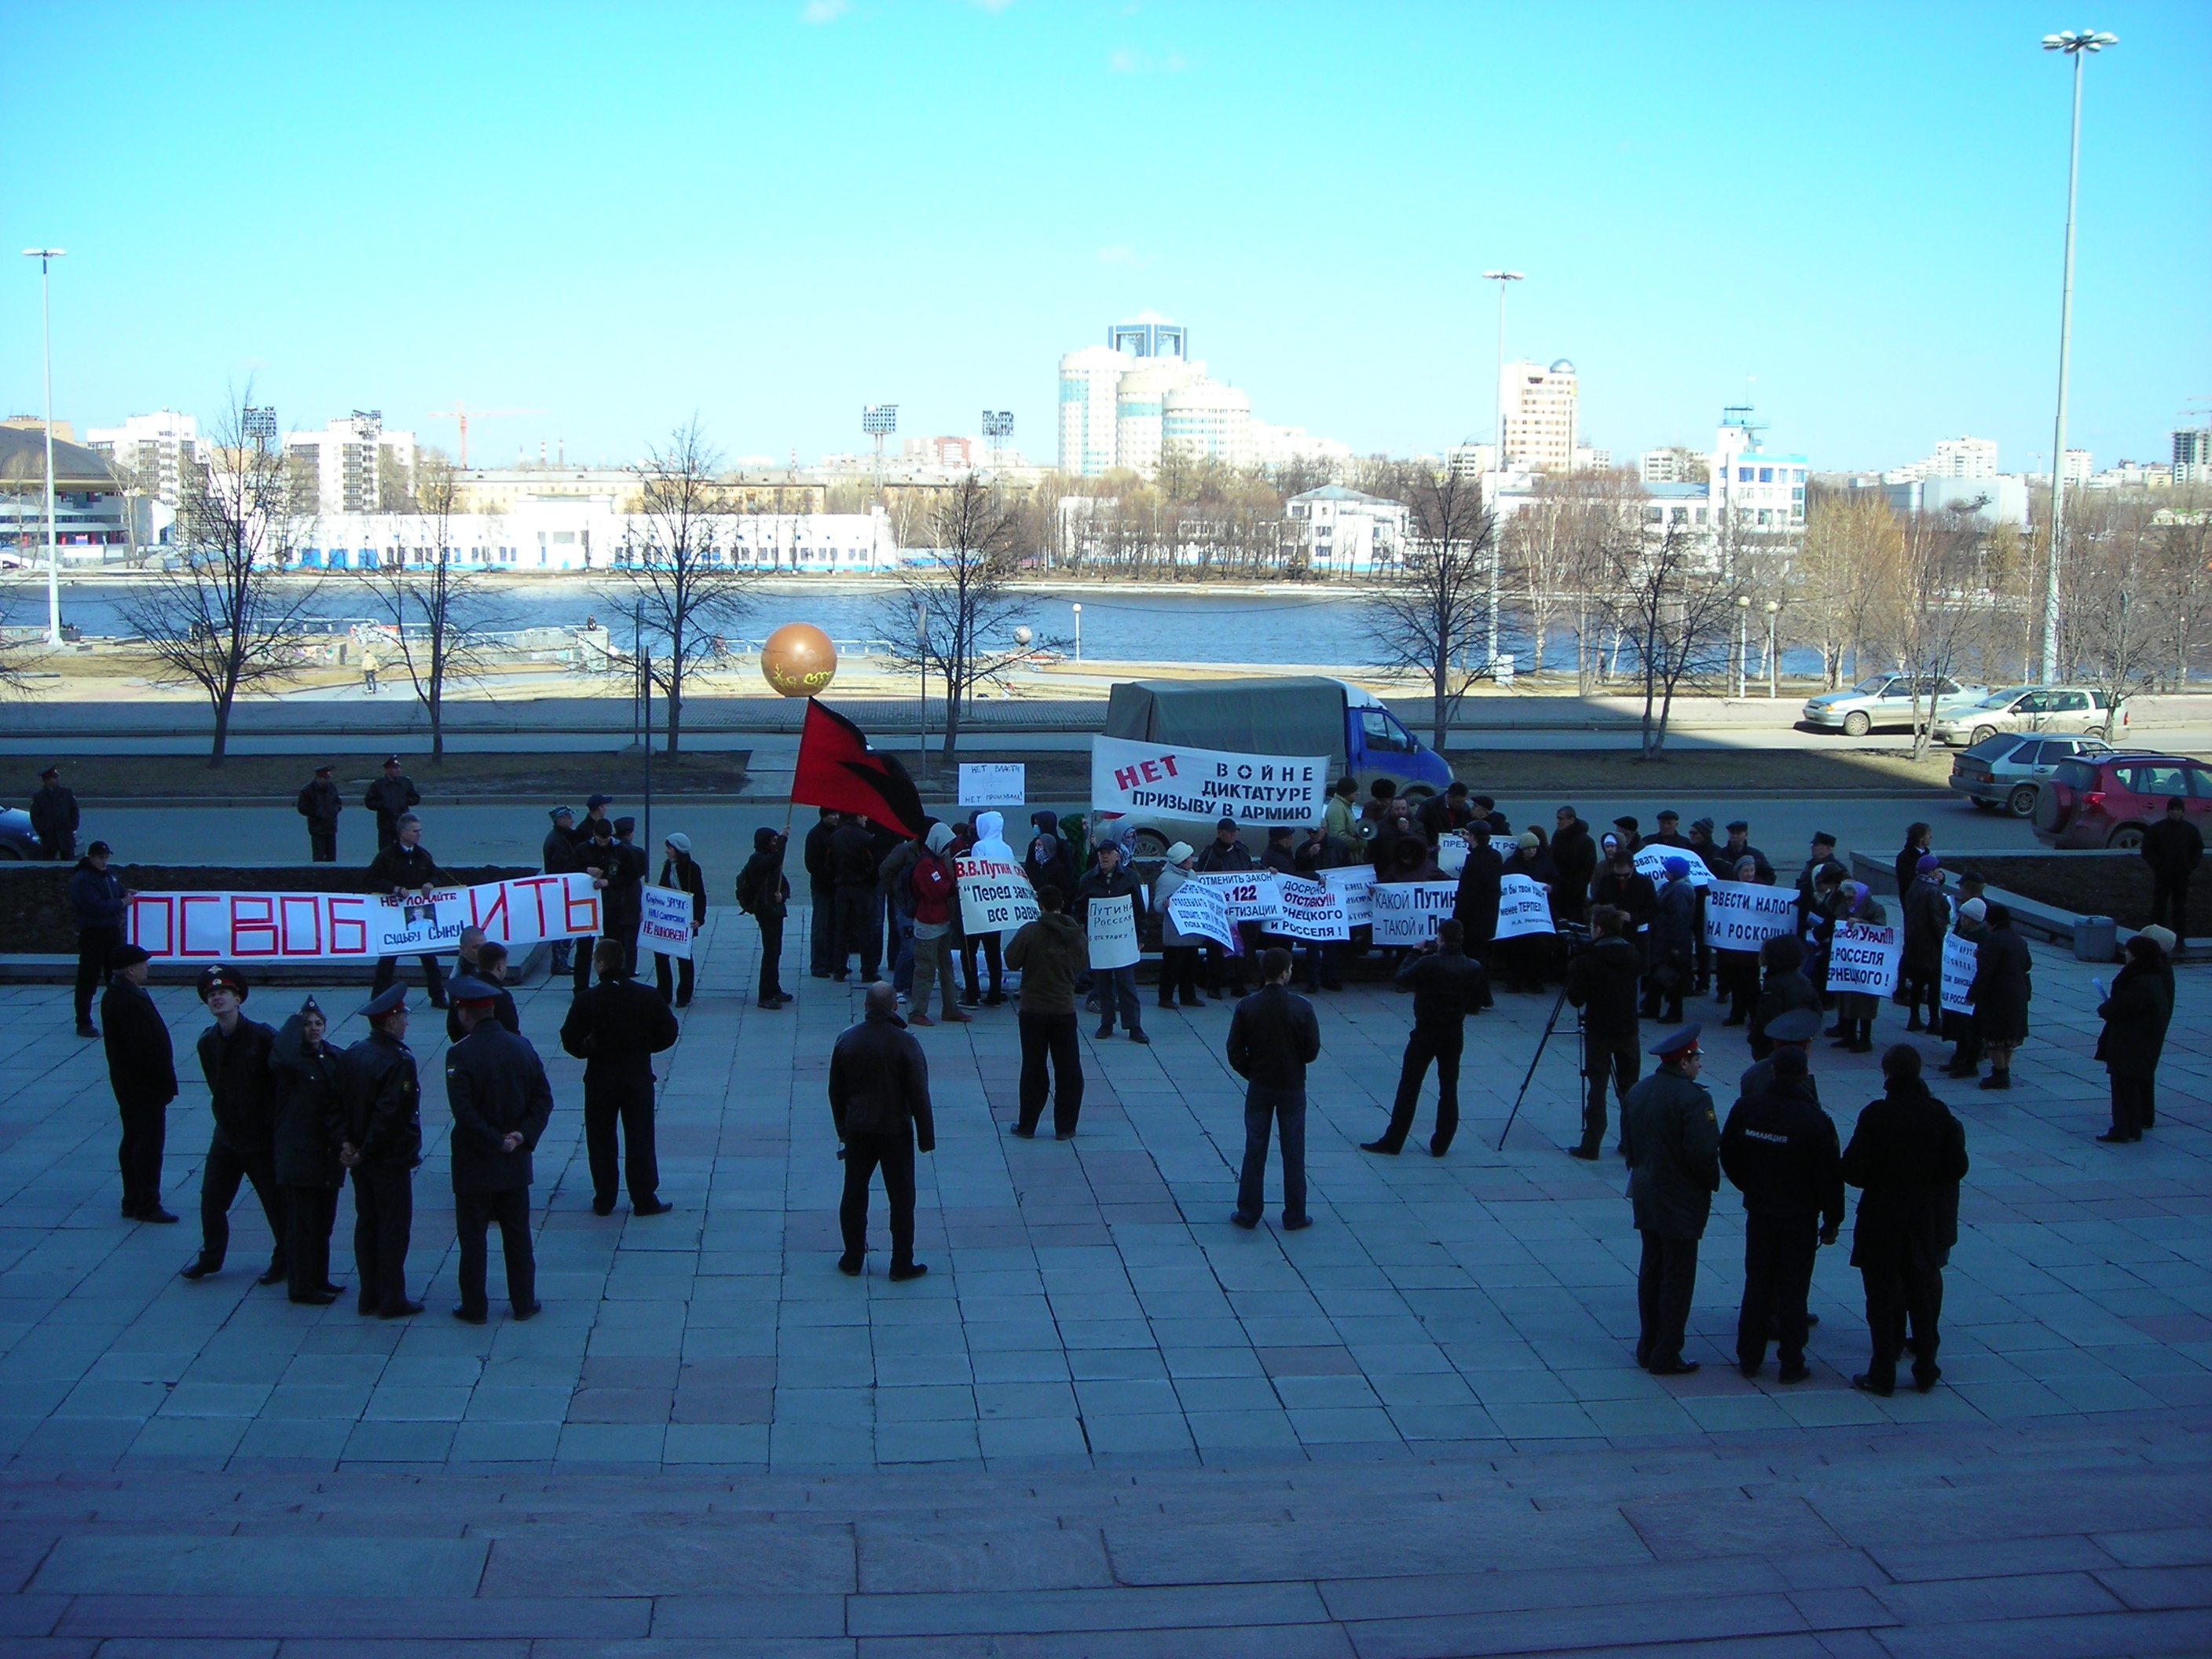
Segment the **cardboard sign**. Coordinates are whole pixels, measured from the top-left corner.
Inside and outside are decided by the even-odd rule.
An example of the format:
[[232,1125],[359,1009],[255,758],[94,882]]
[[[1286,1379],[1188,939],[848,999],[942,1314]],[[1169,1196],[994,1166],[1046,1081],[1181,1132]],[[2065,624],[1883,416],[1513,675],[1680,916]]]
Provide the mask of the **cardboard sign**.
[[1371,897],[1375,875],[1372,866],[1360,866],[1328,869],[1319,872],[1322,882],[1338,896],[1344,907],[1348,927],[1370,926],[1374,919]]
[[1313,827],[1323,823],[1330,770],[1328,757],[1291,757],[1244,754],[1098,736],[1092,738],[1091,805],[1097,811],[1116,815],[1133,812],[1212,822],[1231,813],[1242,825]]
[[1012,931],[1036,918],[1040,912],[1034,890],[1019,865],[995,860],[963,859],[954,860],[964,933],[971,936]]
[[694,907],[692,896],[688,891],[657,886],[641,889],[641,905],[638,945],[640,951],[688,959],[692,956],[692,918]]
[[1020,805],[1025,803],[1025,763],[963,763],[959,765],[958,804],[963,806],[992,806]]
[[1509,874],[1502,878],[1495,937],[1500,939],[1528,935],[1549,935],[1556,932],[1545,888],[1526,875]]
[[1945,936],[1942,961],[1941,1006],[1946,1012],[1972,1014],[1975,1006],[1967,997],[1978,967],[1978,945],[1972,939],[1953,931]]
[[1231,945],[1237,937],[1219,890],[1197,880],[1188,879],[1170,896],[1164,913],[1184,939],[1202,937],[1224,945]]
[[1417,945],[1434,938],[1442,921],[1452,916],[1458,884],[1449,882],[1376,883],[1371,890],[1373,942],[1378,945]]
[[1757,951],[1766,939],[1790,934],[1796,929],[1796,896],[1794,890],[1751,883],[1715,880],[1708,887],[1705,908],[1705,937],[1717,950]]
[[1278,872],[1269,868],[1244,872],[1193,873],[1186,884],[1204,884],[1220,894],[1231,921],[1251,921],[1271,924],[1279,920],[1282,913]]
[[1469,848],[1466,836],[1458,831],[1445,831],[1440,836],[1434,856],[1436,864],[1442,873],[1456,878],[1463,871]]
[[1663,887],[1668,879],[1663,866],[1669,858],[1680,859],[1689,866],[1686,878],[1694,887],[1707,887],[1713,880],[1710,867],[1689,848],[1662,846],[1644,846],[1634,854],[1632,861],[1635,870],[1650,878],[1656,887]]
[[1519,851],[1519,842],[1516,836],[1498,835],[1489,837],[1491,846],[1502,860],[1510,858]]
[[1092,898],[1085,909],[1091,965],[1094,969],[1114,969],[1135,964],[1139,956],[1134,919],[1133,896],[1124,894],[1110,897]]
[[228,891],[141,892],[125,902],[125,935],[158,961],[371,961],[384,956],[451,952],[465,927],[482,927],[488,939],[514,947],[597,935],[603,931],[600,895],[586,874],[542,875],[461,889],[432,890],[426,896],[399,899],[389,895]]
[[1348,940],[1351,928],[1343,896],[1323,883],[1278,876],[1277,884],[1282,914],[1271,930],[1291,939],[1326,942]]
[[1830,992],[1853,992],[1887,997],[1897,987],[1901,963],[1903,928],[1896,924],[1877,925],[1852,921],[1838,921],[1833,930],[1828,961],[1826,987]]

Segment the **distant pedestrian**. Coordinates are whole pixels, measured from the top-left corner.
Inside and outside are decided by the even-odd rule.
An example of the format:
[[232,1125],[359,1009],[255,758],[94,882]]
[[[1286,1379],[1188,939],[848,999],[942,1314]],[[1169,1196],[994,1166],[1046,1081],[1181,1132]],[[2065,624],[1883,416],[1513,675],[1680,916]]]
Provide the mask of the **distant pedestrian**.
[[384,762],[380,776],[370,783],[364,797],[364,805],[376,816],[379,850],[398,841],[399,819],[421,803],[420,792],[403,773],[399,757],[394,754]]
[[1636,1352],[1638,1363],[1656,1376],[1695,1372],[1699,1363],[1682,1357],[1688,1315],[1694,1293],[1699,1244],[1720,1179],[1718,1123],[1709,1091],[1697,1081],[1700,1067],[1699,1025],[1692,1024],[1662,1038],[1647,1051],[1659,1057],[1660,1066],[1631,1090],[1622,1106],[1622,1148],[1631,1167],[1629,1194],[1643,1247],[1638,1278],[1639,1334]]
[[926,1056],[896,1012],[896,994],[887,982],[868,987],[863,1021],[843,1032],[833,1049],[828,1080],[829,1100],[846,1168],[839,1216],[843,1249],[836,1266],[848,1276],[859,1276],[865,1267],[870,1181],[878,1169],[882,1170],[893,1247],[888,1277],[896,1283],[920,1278],[927,1266],[915,1260],[915,1156],[934,1151],[934,1132]]
[[583,1115],[595,1214],[611,1215],[624,1176],[634,1214],[643,1217],[665,1213],[673,1206],[659,1198],[653,1055],[673,1047],[681,1031],[667,1003],[632,978],[620,940],[602,938],[592,954],[599,982],[573,1001],[560,1033],[563,1049],[585,1062]]
[[142,1222],[171,1224],[179,1218],[161,1205],[167,1107],[178,1093],[171,1036],[146,988],[150,957],[141,946],[126,943],[116,945],[109,956],[110,982],[102,1001],[103,1037],[112,1088],[122,1125],[118,1152],[124,1218]]
[[906,885],[911,896],[913,965],[908,1024],[927,1027],[937,1023],[927,1012],[933,994],[942,1001],[938,1018],[951,1023],[969,1023],[974,1018],[957,1007],[952,944],[957,934],[958,894],[953,861],[954,832],[947,823],[933,822],[907,873]]
[[[565,875],[574,869],[574,854],[578,840],[572,808],[562,806],[550,810],[550,827],[541,846],[541,869],[547,875]],[[565,939],[550,942],[550,976],[556,978],[571,972],[571,941]]]
[[1048,884],[1036,891],[1041,914],[1018,931],[1006,946],[1006,960],[1023,975],[1018,1017],[1022,1058],[1016,1122],[1011,1132],[1020,1139],[1033,1137],[1050,1087],[1056,1139],[1071,1139],[1077,1131],[1085,1087],[1075,1000],[1077,981],[1088,965],[1087,943],[1081,927],[1066,914],[1060,890]]
[[[690,927],[695,939],[703,927],[707,896],[704,872],[694,857],[689,836],[680,832],[668,836],[664,843],[664,860],[657,884],[661,888],[688,892],[691,899]],[[688,1007],[693,998],[695,985],[695,963],[692,957],[674,957],[676,969],[672,1003],[678,1008]],[[665,1001],[671,998],[671,956],[656,952],[655,957],[655,984]]]
[[1440,922],[1437,938],[1407,957],[1396,971],[1395,982],[1413,994],[1413,1022],[1407,1041],[1390,1120],[1382,1135],[1362,1146],[1364,1151],[1397,1156],[1411,1131],[1425,1074],[1432,1060],[1438,1077],[1438,1100],[1435,1127],[1428,1146],[1432,1158],[1443,1158],[1455,1137],[1458,1123],[1458,1084],[1466,1017],[1492,1005],[1487,978],[1481,964],[1464,953],[1464,931],[1455,919]]
[[2104,1023],[2094,1055],[2106,1065],[2111,1085],[2111,1127],[2096,1139],[2107,1143],[2140,1142],[2143,1129],[2154,1123],[2155,1078],[2173,1010],[2175,986],[2163,944],[2173,936],[2168,929],[2154,926],[2135,934],[2127,941],[2125,961],[2096,1012]]
[[365,645],[360,659],[365,695],[373,696],[378,694],[379,689],[380,660],[373,647]]
[[532,1154],[549,1121],[554,1102],[544,1065],[528,1041],[502,1027],[495,1017],[497,986],[472,977],[456,975],[453,999],[465,1036],[447,1052],[446,1085],[452,1121],[449,1151],[459,1252],[457,1319],[480,1325],[489,1318],[487,1231],[495,1222],[500,1232],[511,1315],[526,1321],[539,1311],[527,1200],[533,1176]]
[[1320,1055],[1320,1029],[1310,1003],[1288,990],[1291,963],[1289,953],[1278,948],[1267,951],[1259,962],[1262,988],[1238,1001],[1225,1042],[1229,1066],[1248,1083],[1244,1109],[1245,1145],[1233,1223],[1246,1231],[1256,1227],[1263,1212],[1266,1164],[1271,1131],[1280,1136],[1283,1194],[1282,1229],[1291,1232],[1310,1227],[1304,1164],[1307,1105],[1306,1067]]
[[785,837],[766,825],[755,831],[755,851],[737,878],[734,896],[739,908],[753,917],[759,929],[761,961],[756,1005],[763,1009],[779,1010],[793,998],[781,990],[780,964],[790,889],[783,871]]
[[[1127,899],[1133,925],[1140,925],[1146,914],[1146,893],[1132,872],[1122,866],[1121,847],[1110,840],[1101,840],[1097,848],[1097,864],[1079,883],[1071,908],[1077,922],[1088,935],[1091,930],[1091,907],[1096,902]],[[1101,1020],[1093,1037],[1103,1041],[1114,1034],[1116,1009],[1131,1041],[1142,1045],[1151,1042],[1141,1025],[1141,1002],[1137,992],[1134,964],[1103,969],[1091,966],[1093,990]]]
[[[1771,1324],[1779,1326],[1779,1380],[1787,1384],[1807,1380],[1808,1297],[1819,1245],[1835,1243],[1844,1215],[1844,1191],[1837,1130],[1810,1089],[1806,1050],[1795,1046],[1776,1054],[1771,1079],[1759,1095],[1738,1100],[1720,1134],[1719,1156],[1724,1172],[1743,1196],[1746,1226],[1745,1277],[1737,1329],[1738,1368],[1746,1377],[1755,1376],[1763,1365]],[[1817,1026],[1817,1015],[1801,1015],[1809,1026]]]
[[105,841],[94,841],[70,876],[66,891],[78,930],[78,958],[73,994],[76,1036],[89,1039],[100,1036],[90,1018],[93,992],[108,978],[107,962],[115,947],[124,942],[126,902],[131,895],[109,870],[111,850]]
[[2203,860],[2204,842],[2200,830],[2188,820],[2186,801],[2178,797],[2167,799],[2162,817],[2144,830],[2140,854],[2151,870],[2154,883],[2149,923],[2166,926],[2174,933],[2177,951],[2185,945],[2188,927],[2188,890],[2192,876]]
[[37,858],[50,861],[65,860],[75,857],[76,836],[82,819],[74,793],[61,784],[58,767],[50,766],[40,773],[41,787],[32,795],[28,808],[32,829],[38,843]]
[[2002,904],[1986,907],[1987,934],[1978,943],[1976,975],[1969,988],[1968,1000],[1973,1004],[1977,1030],[1991,1068],[1979,1086],[1986,1090],[2006,1090],[2011,1087],[2010,1064],[2013,1052],[2028,1036],[2028,1010],[2032,997],[2032,956],[2025,941],[2014,931],[2009,909]]
[[[398,821],[395,841],[381,848],[366,872],[370,893],[391,897],[396,903],[425,900],[435,886],[451,884],[453,878],[438,866],[429,850],[422,845],[421,820],[407,812]],[[434,952],[424,951],[419,955],[432,1007],[446,1007],[442,973]],[[398,963],[397,955],[379,956],[373,981],[372,997],[378,995],[392,984]]]
[[1611,906],[1599,906],[1590,911],[1591,941],[1571,955],[1567,967],[1565,996],[1581,1012],[1586,1093],[1580,1142],[1570,1154],[1586,1162],[1599,1158],[1607,1121],[1607,1093],[1609,1079],[1616,1097],[1623,1102],[1639,1079],[1639,959],[1635,947],[1626,936],[1626,914]]
[[276,1183],[274,1157],[275,1079],[270,1063],[276,1033],[269,1026],[244,1018],[241,1007],[248,991],[243,976],[234,968],[216,965],[203,971],[196,988],[216,1022],[198,1038],[198,1053],[215,1121],[204,1169],[201,1202],[202,1244],[198,1256],[180,1274],[192,1281],[214,1275],[225,1265],[230,1234],[228,1215],[242,1182],[251,1182],[272,1234],[270,1264],[258,1282],[267,1286],[287,1279],[285,1206]]
[[836,883],[830,859],[830,844],[841,822],[841,815],[831,808],[820,808],[817,821],[803,839],[802,861],[808,878],[811,903],[809,970],[812,977],[825,979],[831,977],[832,942],[835,937]]
[[1164,1009],[1174,1006],[1178,995],[1185,1009],[1206,1006],[1199,987],[1200,965],[1206,941],[1202,935],[1183,933],[1169,908],[1170,899],[1190,878],[1194,850],[1188,842],[1178,840],[1167,848],[1163,866],[1153,885],[1152,907],[1161,918],[1162,960],[1158,988],[1158,1005]]
[[1861,1188],[1850,1262],[1862,1271],[1873,1353],[1867,1372],[1852,1376],[1852,1387],[1885,1397],[1893,1393],[1897,1362],[1905,1350],[1908,1317],[1911,1327],[1912,1375],[1919,1392],[1931,1391],[1942,1373],[1937,1363],[1942,1272],[1955,1231],[1956,1189],[1969,1169],[1963,1127],[1923,1084],[1918,1051],[1901,1043],[1887,1050],[1881,1061],[1886,1093],[1864,1109],[1842,1157],[1842,1175],[1849,1184]]
[[406,1296],[405,1268],[411,1233],[413,1170],[421,1162],[420,1083],[413,1055],[404,1042],[408,1021],[405,988],[395,984],[370,1000],[360,1012],[369,1024],[369,1036],[346,1049],[343,1100],[332,1125],[342,1165],[351,1172],[356,1218],[354,1237],[359,1314],[389,1319],[410,1317],[422,1311],[422,1304]]
[[879,861],[869,821],[863,814],[847,814],[830,841],[830,860],[836,888],[831,978],[842,983],[848,979],[852,954],[860,954],[862,983],[874,982],[879,973],[882,939],[873,905]]
[[310,995],[276,1033],[269,1060],[274,1077],[273,1159],[275,1179],[283,1200],[288,1297],[293,1303],[320,1306],[332,1304],[344,1289],[330,1279],[330,1250],[338,1192],[345,1179],[331,1122],[343,1112],[345,1082],[343,1056],[327,1040],[326,1019],[317,1001]]
[[310,841],[311,862],[335,862],[337,858],[337,837],[339,817],[343,810],[342,796],[334,781],[332,766],[325,763],[315,768],[308,783],[301,789],[295,801],[296,811],[306,821]]

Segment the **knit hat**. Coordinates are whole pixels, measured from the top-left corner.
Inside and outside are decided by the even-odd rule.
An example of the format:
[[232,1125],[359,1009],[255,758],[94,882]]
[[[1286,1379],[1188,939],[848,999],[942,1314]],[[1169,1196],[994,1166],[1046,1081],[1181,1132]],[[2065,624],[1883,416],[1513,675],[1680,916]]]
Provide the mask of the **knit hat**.
[[2162,951],[2172,955],[2178,939],[2172,931],[2160,925],[2153,925],[2138,930],[2137,937],[2148,939],[2158,945]]
[[1916,872],[1923,875],[1939,871],[1942,866],[1940,856],[1931,852],[1922,855],[1916,863]]
[[1177,841],[1166,848],[1165,858],[1170,866],[1179,866],[1194,855],[1194,849],[1188,842]]
[[1986,902],[1978,896],[1966,900],[1960,908],[1960,917],[1961,921],[1980,921],[1985,919],[1987,909]]
[[687,835],[677,831],[665,837],[665,845],[688,857],[691,852],[691,844]]
[[1663,868],[1665,873],[1670,879],[1681,879],[1689,874],[1690,867],[1686,860],[1678,857],[1669,857],[1664,860]]
[[1541,845],[1540,839],[1532,830],[1523,830],[1517,838],[1517,845],[1522,851],[1534,850]]

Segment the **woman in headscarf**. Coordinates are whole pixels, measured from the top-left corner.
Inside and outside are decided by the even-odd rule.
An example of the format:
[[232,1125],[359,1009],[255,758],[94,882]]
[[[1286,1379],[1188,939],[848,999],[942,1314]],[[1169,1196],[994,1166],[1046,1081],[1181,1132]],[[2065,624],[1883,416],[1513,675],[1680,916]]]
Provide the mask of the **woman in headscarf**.
[[278,1031],[270,1051],[275,1088],[273,1147],[276,1179],[284,1194],[286,1213],[285,1260],[289,1301],[323,1307],[335,1301],[344,1287],[330,1282],[330,1243],[343,1172],[330,1129],[333,1114],[342,1109],[343,1069],[340,1056],[326,1042],[325,1016],[311,995]]
[[[1864,992],[1845,990],[1836,993],[1835,1006],[1840,1033],[1832,1045],[1857,1054],[1872,1052],[1871,1029],[1881,1000],[1875,994]],[[1886,911],[1865,884],[1854,880],[1843,883],[1836,920],[1879,926],[1887,923]]]

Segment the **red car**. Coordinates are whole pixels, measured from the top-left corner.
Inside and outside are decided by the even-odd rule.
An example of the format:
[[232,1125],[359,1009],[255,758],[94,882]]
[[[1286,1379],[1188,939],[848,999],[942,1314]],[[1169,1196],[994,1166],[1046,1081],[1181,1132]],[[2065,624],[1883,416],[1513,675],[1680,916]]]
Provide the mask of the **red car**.
[[2139,848],[2147,826],[2163,817],[2169,798],[2184,799],[2187,814],[2212,842],[2212,764],[2185,757],[2139,751],[2075,757],[2061,761],[2036,803],[2033,829],[2044,844],[2062,848]]

